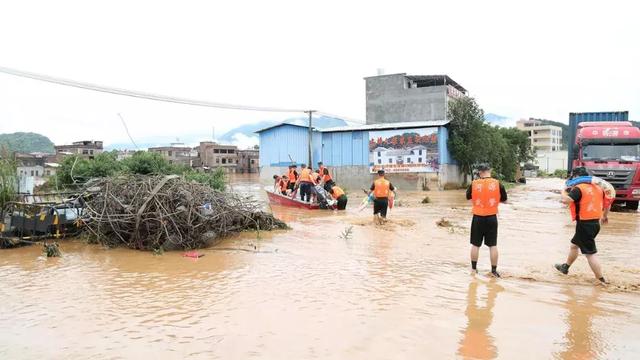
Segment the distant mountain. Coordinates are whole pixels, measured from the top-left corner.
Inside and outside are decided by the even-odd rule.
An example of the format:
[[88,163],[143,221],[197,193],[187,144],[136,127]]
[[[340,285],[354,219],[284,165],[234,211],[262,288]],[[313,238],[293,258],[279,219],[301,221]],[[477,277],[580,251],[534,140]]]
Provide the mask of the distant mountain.
[[54,143],[47,137],[40,134],[29,132],[15,132],[17,133],[4,134],[0,134],[0,149],[5,148],[10,152],[15,152],[27,153],[36,152],[49,153],[53,154],[55,152],[54,147]]
[[[299,117],[290,118],[283,121],[262,121],[257,123],[244,125],[235,128],[227,132],[217,139],[220,143],[228,143],[235,144],[240,143],[245,146],[256,145],[258,144],[258,135],[255,131],[284,122],[287,123],[306,126],[308,123],[308,117],[301,116]],[[313,127],[321,129],[349,125],[344,119],[325,116],[313,117]]]
[[[307,125],[308,121],[308,117],[300,116],[283,120],[266,120],[255,123],[242,125],[232,129],[221,135],[215,138],[218,143],[235,145],[242,149],[249,148],[259,143],[259,138],[255,131],[284,122],[299,125]],[[170,136],[161,136],[142,138],[136,138],[136,143],[140,149],[146,149],[150,147],[167,146],[171,143],[176,142],[178,136],[181,143],[183,143],[187,146],[197,146],[200,141],[211,140],[211,134],[177,134]],[[313,126],[317,128],[326,128],[349,125],[345,120],[337,118],[325,116],[313,117]],[[130,142],[124,142],[120,143],[111,143],[105,144],[105,149],[110,150],[117,149],[121,150],[126,149],[130,150],[135,149],[134,145]]]
[[491,113],[485,113],[484,116],[485,121],[493,125],[495,125],[503,127],[511,127],[515,126],[515,120],[512,119],[508,117],[495,114]]

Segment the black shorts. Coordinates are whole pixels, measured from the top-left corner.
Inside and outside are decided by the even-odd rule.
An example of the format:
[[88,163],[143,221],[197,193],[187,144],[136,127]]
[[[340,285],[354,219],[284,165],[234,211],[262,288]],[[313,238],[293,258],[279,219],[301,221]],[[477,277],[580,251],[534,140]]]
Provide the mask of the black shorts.
[[384,218],[386,218],[387,211],[388,205],[388,198],[375,198],[373,202],[374,215],[379,214]]
[[486,216],[480,216],[474,215],[472,221],[471,227],[470,242],[473,245],[479,247],[483,245],[483,240],[486,246],[491,247],[496,246],[497,244],[498,223],[496,215]]
[[576,223],[576,231],[574,236],[570,242],[579,247],[582,254],[590,255],[598,253],[596,248],[595,239],[598,234],[600,230],[600,225],[599,220],[587,220],[583,221],[577,220]]
[[341,195],[337,200],[337,209],[340,210],[345,210],[347,205],[348,199],[346,195]]

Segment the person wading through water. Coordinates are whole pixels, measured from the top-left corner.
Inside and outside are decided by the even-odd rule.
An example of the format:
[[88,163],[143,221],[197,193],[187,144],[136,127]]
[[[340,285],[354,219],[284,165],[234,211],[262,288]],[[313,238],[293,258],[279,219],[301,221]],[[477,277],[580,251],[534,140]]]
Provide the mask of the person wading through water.
[[374,198],[373,203],[373,208],[374,224],[382,224],[386,221],[386,216],[389,203],[389,197],[392,191],[396,191],[394,187],[389,181],[385,179],[385,174],[384,170],[378,170],[378,177],[371,186],[369,194],[373,193]]
[[496,277],[501,277],[497,271],[498,255],[497,243],[498,225],[497,215],[499,203],[507,201],[507,194],[505,188],[498,180],[491,178],[491,167],[486,164],[482,164],[477,167],[479,174],[479,179],[474,180],[467,190],[466,195],[467,200],[471,200],[473,216],[472,220],[470,237],[471,249],[470,254],[472,270],[472,274],[477,274],[477,263],[479,255],[479,249],[483,243],[490,248],[491,274]]
[[302,202],[311,202],[312,187],[315,183],[310,168],[307,168],[305,164],[301,164],[301,172],[298,180],[301,198]]
[[[601,270],[601,266],[596,255],[597,251],[595,239],[600,230],[600,225],[608,223],[609,206],[605,206],[605,195],[603,191],[599,186],[592,184],[579,184],[568,191],[564,191],[562,195],[562,203],[569,204],[572,217],[576,222],[576,226],[575,233],[572,239],[568,256],[566,262],[562,264],[555,264],[555,268],[560,272],[567,275],[570,267],[575,261],[579,255],[578,250],[587,258],[588,263],[596,278],[602,283],[606,283]],[[572,173],[572,178],[583,176],[588,176],[587,170],[583,167],[576,167]]]
[[330,190],[330,192],[332,196],[336,201],[337,199],[337,210],[345,210],[346,208],[347,203],[348,199],[343,189],[336,185],[334,185]]

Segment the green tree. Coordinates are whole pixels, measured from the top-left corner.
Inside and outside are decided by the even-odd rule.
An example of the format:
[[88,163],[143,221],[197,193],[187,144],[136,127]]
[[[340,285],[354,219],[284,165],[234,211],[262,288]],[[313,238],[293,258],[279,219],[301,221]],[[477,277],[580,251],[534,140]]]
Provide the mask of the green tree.
[[458,162],[464,175],[464,182],[467,183],[467,176],[472,175],[473,165],[487,157],[487,149],[489,145],[487,142],[488,133],[487,128],[484,123],[484,113],[473,98],[469,97],[463,97],[449,102],[448,114],[450,135],[447,143],[452,155]]
[[170,174],[172,169],[171,164],[161,156],[161,154],[154,152],[137,151],[130,157],[122,161],[123,169],[126,172],[134,174],[150,175],[153,174]]
[[219,168],[214,171],[209,173],[204,173],[193,171],[193,170],[186,173],[184,175],[186,179],[207,185],[216,190],[221,191],[225,190],[226,182],[226,177],[223,169]]
[[[0,207],[3,207],[6,202],[14,200],[16,195],[18,182],[16,162],[8,155],[8,151],[3,146],[0,156]],[[5,219],[0,219],[1,222]]]

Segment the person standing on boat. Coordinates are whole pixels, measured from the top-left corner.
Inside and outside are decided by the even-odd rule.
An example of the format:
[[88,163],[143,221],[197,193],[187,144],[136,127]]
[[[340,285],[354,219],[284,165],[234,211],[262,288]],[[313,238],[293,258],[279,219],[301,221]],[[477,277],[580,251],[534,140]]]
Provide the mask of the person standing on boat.
[[295,186],[298,180],[297,165],[292,164],[289,167],[288,177],[289,181],[288,189],[292,192],[295,190]]
[[335,200],[337,200],[337,210],[345,210],[346,208],[347,203],[348,199],[343,189],[335,185],[330,189],[330,193]]
[[304,202],[310,202],[311,200],[312,188],[315,184],[310,168],[307,168],[305,164],[301,164],[301,170],[300,175],[298,179],[298,185],[301,196],[301,200]]
[[369,194],[373,193],[374,198],[373,201],[373,208],[374,224],[381,224],[385,222],[389,203],[389,199],[391,192],[396,190],[394,187],[389,181],[385,179],[385,170],[378,170],[378,177],[371,186]]

